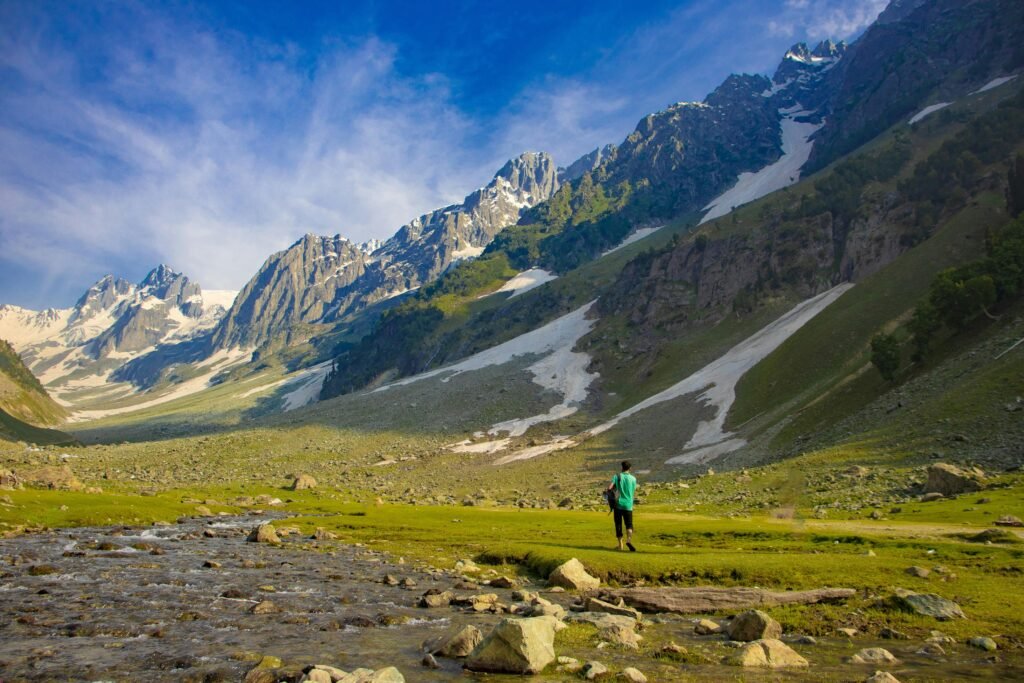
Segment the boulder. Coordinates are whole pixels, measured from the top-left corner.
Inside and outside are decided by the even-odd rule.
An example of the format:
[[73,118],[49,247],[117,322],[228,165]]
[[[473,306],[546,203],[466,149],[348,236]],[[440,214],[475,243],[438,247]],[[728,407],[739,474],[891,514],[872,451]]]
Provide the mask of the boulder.
[[277,544],[281,542],[273,525],[269,523],[264,523],[253,529],[247,538],[247,542],[268,543]]
[[290,489],[297,491],[315,489],[317,486],[317,481],[310,475],[304,473],[298,475],[294,480]]
[[849,661],[855,664],[893,664],[898,663],[897,658],[884,648],[874,647],[862,649],[851,657]]
[[336,540],[338,536],[334,533],[322,527],[317,527],[313,535],[313,540],[324,541],[329,541]]
[[468,656],[465,666],[472,671],[519,674],[535,674],[541,671],[555,659],[554,646],[554,629],[549,619],[543,618],[511,619],[507,617],[497,624],[493,629]]
[[596,661],[588,661],[582,668],[580,672],[585,680],[599,680],[610,676],[610,673],[608,669],[603,663]]
[[741,587],[722,588],[720,587],[691,587],[628,588],[602,591],[602,598],[607,601],[615,601],[621,598],[628,605],[646,613],[656,613],[667,612],[683,614],[703,614],[795,604],[808,604],[842,602],[856,595],[855,589],[839,588],[826,588],[804,591],[791,591],[775,592],[757,588]]
[[997,643],[990,637],[977,636],[969,639],[967,642],[970,646],[987,651],[995,651],[998,647]]
[[516,587],[516,582],[512,579],[506,576],[500,576],[489,581],[489,585],[493,588],[503,588],[507,589]]
[[928,467],[928,477],[925,487],[925,493],[939,493],[945,496],[957,495],[962,493],[981,490],[984,485],[984,473],[975,468],[969,469],[962,469],[946,463],[936,463]]
[[0,489],[7,490],[14,490],[22,488],[22,484],[18,476],[13,471],[0,468]]
[[882,671],[876,671],[874,674],[866,679],[864,683],[900,683],[900,681],[890,673]]
[[596,590],[600,585],[600,580],[588,574],[582,563],[577,558],[572,558],[555,569],[548,578],[548,585],[561,587],[572,590]]
[[82,484],[67,465],[61,466],[45,466],[19,473],[17,476],[24,485],[50,489],[78,491],[84,488]]
[[478,628],[472,625],[462,627],[456,626],[426,644],[427,651],[435,655],[452,658],[459,658],[468,656],[483,639],[483,635]]
[[326,673],[330,676],[332,681],[339,681],[348,675],[348,673],[340,669],[327,665],[321,664],[315,666],[314,670],[322,671]]
[[930,576],[931,572],[929,569],[923,567],[917,566],[912,566],[905,570],[906,574],[919,578],[926,579]]
[[763,639],[751,642],[743,646],[728,662],[733,665],[748,667],[780,668],[791,667],[809,667],[808,661],[786,645],[782,641],[775,639]]
[[923,494],[920,498],[920,502],[927,503],[945,499],[945,497],[942,493],[935,492]]
[[405,678],[396,667],[388,667],[375,671],[361,670],[357,670],[345,678],[341,679],[339,683],[405,683]]
[[921,594],[901,589],[897,589],[896,593],[883,601],[886,606],[897,609],[941,620],[947,620],[957,618],[967,618],[957,603],[934,594]]
[[610,643],[629,649],[639,649],[641,638],[634,629],[621,624],[615,624],[599,629],[598,634],[599,638]]
[[630,683],[646,683],[648,679],[644,674],[634,667],[627,667],[620,672],[617,678],[627,681]]
[[306,673],[301,680],[307,683],[333,683],[334,680],[328,672],[322,669],[314,668],[307,672]]
[[1024,527],[1024,522],[1018,517],[1011,515],[1002,515],[993,523],[998,526],[1017,527]]
[[767,639],[776,640],[782,636],[782,628],[780,624],[767,614],[759,610],[749,610],[736,616],[727,626],[730,640],[746,642]]
[[250,610],[251,613],[259,615],[276,613],[280,611],[272,601],[265,600],[255,604]]

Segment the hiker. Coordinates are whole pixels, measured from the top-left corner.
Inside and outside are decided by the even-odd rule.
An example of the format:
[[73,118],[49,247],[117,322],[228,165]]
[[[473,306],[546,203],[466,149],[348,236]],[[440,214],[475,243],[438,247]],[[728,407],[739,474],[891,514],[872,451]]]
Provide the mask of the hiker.
[[618,542],[618,550],[623,550],[623,523],[626,528],[626,535],[625,544],[631,552],[637,551],[632,542],[633,530],[633,511],[634,495],[637,485],[637,479],[629,472],[631,464],[628,460],[621,463],[622,472],[614,476],[606,491],[610,506],[613,510],[616,535]]

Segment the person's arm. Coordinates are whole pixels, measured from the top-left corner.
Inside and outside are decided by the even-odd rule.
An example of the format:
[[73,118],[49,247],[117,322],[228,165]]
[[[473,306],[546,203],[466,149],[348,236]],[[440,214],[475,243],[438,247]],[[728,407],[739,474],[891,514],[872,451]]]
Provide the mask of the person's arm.
[[615,475],[608,486],[606,490],[607,491],[611,491],[616,484],[616,477],[619,475]]

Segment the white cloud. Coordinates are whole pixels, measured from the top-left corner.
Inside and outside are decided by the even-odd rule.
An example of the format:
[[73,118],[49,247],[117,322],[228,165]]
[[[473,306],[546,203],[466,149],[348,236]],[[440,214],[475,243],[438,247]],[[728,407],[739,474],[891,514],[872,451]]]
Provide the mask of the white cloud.
[[786,0],[780,13],[768,22],[768,31],[770,35],[785,37],[799,36],[807,40],[836,39],[847,39],[853,37],[872,23],[888,4],[889,0]]
[[452,104],[446,80],[436,75],[408,78],[396,71],[394,48],[373,38],[325,46],[315,57],[287,47],[259,45],[238,36],[217,37],[148,15],[124,41],[102,56],[109,61],[98,80],[82,74],[92,67],[44,30],[0,33],[0,65],[13,85],[0,94],[0,153],[0,235],[4,244],[2,259],[32,268],[45,281],[76,280],[80,287],[100,273],[126,263],[144,269],[164,260],[210,288],[239,288],[266,258],[307,232],[343,234],[355,240],[386,236],[416,215],[460,198],[492,173],[462,151],[461,141],[473,126]]

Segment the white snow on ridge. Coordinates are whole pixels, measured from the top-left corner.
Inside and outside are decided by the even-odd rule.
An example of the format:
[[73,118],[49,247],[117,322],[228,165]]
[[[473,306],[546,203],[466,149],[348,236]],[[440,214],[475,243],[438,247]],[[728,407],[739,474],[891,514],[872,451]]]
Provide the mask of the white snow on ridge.
[[636,230],[629,235],[618,245],[602,253],[601,256],[606,256],[639,241],[663,228],[665,226],[656,226],[658,227],[641,228]]
[[481,246],[479,247],[468,245],[451,253],[454,261],[470,258],[475,258],[481,255],[486,247]]
[[535,268],[521,272],[508,281],[500,288],[492,293],[512,292],[509,298],[513,298],[553,280],[557,279],[558,276],[540,268]]
[[[697,399],[716,408],[715,416],[709,421],[701,422],[684,449],[707,449],[719,445],[717,455],[742,447],[745,442],[724,431],[723,427],[730,408],[735,400],[735,388],[741,377],[809,321],[854,285],[847,283],[833,288],[798,305],[775,321],[731,349],[721,357],[673,386],[644,400],[587,432],[591,436],[600,434],[610,429],[626,418],[654,405],[703,390]],[[667,463],[687,462],[688,453],[671,459]],[[728,450],[720,449],[728,441]]]
[[1016,74],[998,78],[992,80],[977,90],[970,93],[970,95],[974,95],[983,93],[1000,86],[1016,78]]
[[908,122],[910,126],[922,120],[926,117],[933,113],[951,105],[953,102],[941,102],[936,104],[926,107],[913,116]]
[[800,170],[809,158],[813,144],[810,138],[824,123],[795,122],[794,117],[808,113],[794,108],[778,110],[783,117],[780,123],[782,135],[782,157],[775,162],[753,173],[747,172],[740,174],[734,186],[713,200],[704,208],[707,212],[702,219],[700,224],[725,215],[736,207],[753,201],[797,182],[800,177]]
[[300,371],[286,381],[288,385],[297,384],[297,388],[284,395],[284,411],[288,411],[314,403],[319,399],[319,395],[325,378],[331,369],[332,361],[327,361]]

